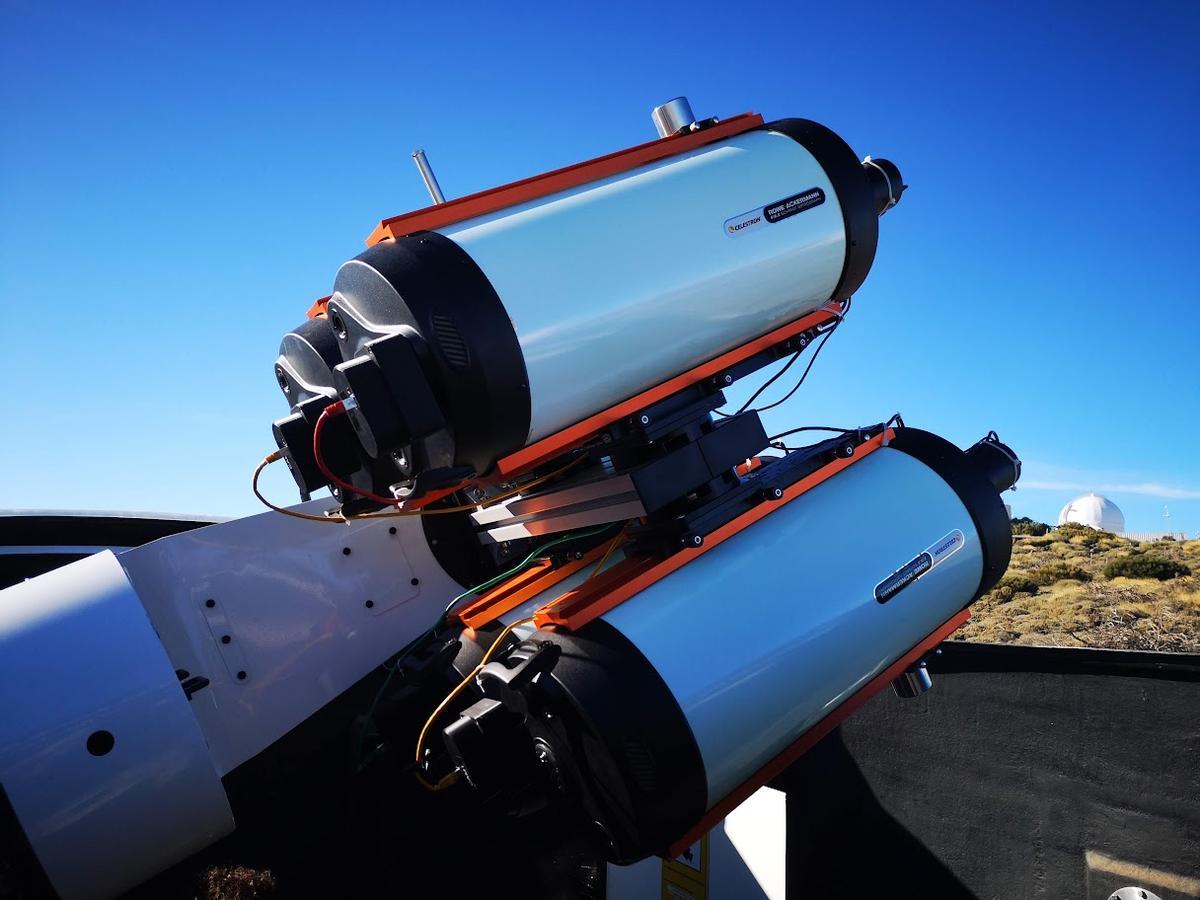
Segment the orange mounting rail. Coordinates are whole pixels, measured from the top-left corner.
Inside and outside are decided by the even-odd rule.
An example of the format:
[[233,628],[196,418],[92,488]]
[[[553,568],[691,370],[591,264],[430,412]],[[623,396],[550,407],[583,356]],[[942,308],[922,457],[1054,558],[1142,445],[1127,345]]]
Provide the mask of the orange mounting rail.
[[[665,558],[642,556],[629,557],[578,588],[561,595],[536,611],[534,620],[537,628],[552,627],[574,631],[617,606],[772,512],[775,508],[796,498],[879,448],[885,437],[881,433],[860,445],[852,457],[835,460],[790,486],[778,501],[764,501],[707,535],[700,547],[688,547]],[[894,429],[886,431],[889,441],[894,435]]]
[[366,244],[371,246],[385,239],[401,237],[416,231],[439,228],[608,177],[754,129],[764,124],[762,116],[755,113],[743,113],[698,131],[666,137],[593,159],[394,217],[382,220],[367,239]]
[[325,315],[327,310],[328,303],[332,295],[328,295],[313,302],[306,314],[309,319]]
[[749,779],[709,810],[690,830],[671,845],[664,856],[671,858],[680,855],[761,787],[784,772],[787,768],[869,700],[902,675],[904,671],[932,651],[970,618],[970,611],[968,607],[960,611],[864,686],[753,775]]
[[549,559],[538,560],[535,566],[502,583],[455,613],[455,617],[467,627],[478,628],[509,612],[583,568],[598,561],[607,548],[608,543],[602,543],[580,557],[554,569]]
[[802,332],[835,320],[844,310],[843,304],[835,302],[778,328],[760,337],[564,429],[499,459],[494,467],[498,475],[509,477],[516,476],[579,446],[605,428],[621,419],[694,384],[714,376],[761,351],[776,345]]

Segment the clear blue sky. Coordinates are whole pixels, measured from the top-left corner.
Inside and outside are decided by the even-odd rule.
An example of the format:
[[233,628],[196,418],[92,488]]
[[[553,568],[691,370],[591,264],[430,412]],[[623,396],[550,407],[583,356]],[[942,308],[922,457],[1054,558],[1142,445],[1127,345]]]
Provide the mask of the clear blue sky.
[[[993,427],[1026,459],[1026,486],[1010,497],[1017,513],[1047,519],[1079,489],[1104,490],[1125,509],[1130,529],[1158,529],[1167,503],[1173,528],[1200,531],[1200,319],[1197,139],[1200,135],[1200,6],[1194,3],[988,4],[555,4],[521,13],[519,4],[81,4],[0,0],[0,282],[7,309],[2,355],[8,396],[0,449],[0,507],[124,508],[240,515],[257,509],[247,487],[251,467],[273,446],[268,425],[285,410],[270,367],[281,335],[296,323],[380,218],[426,204],[409,152],[425,146],[449,196],[466,193],[638,143],[651,137],[650,106],[684,92],[701,115],[809,116],[836,129],[859,151],[897,160],[912,190],[885,220],[878,259],[844,330],[831,341],[804,390],[767,424],[862,424],[901,410],[909,421],[966,445]],[[264,482],[278,499],[296,498],[284,472]]]

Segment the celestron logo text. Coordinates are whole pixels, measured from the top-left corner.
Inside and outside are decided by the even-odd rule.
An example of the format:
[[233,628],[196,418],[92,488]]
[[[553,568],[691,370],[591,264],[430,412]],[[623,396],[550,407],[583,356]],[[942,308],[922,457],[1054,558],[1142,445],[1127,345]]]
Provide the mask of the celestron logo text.
[[814,187],[766,206],[757,208],[726,220],[723,226],[728,236],[738,236],[767,225],[776,223],[804,211],[823,204],[826,198],[823,189]]
[[728,227],[731,233],[739,231],[745,228],[754,226],[762,221],[762,216],[756,216],[750,219],[741,221]]

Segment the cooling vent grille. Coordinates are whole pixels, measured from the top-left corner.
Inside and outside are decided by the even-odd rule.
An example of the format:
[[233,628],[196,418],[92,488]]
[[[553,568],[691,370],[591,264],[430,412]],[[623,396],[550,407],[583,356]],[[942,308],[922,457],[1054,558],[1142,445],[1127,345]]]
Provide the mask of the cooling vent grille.
[[658,788],[657,773],[657,768],[654,757],[647,746],[637,741],[626,741],[624,746],[626,761],[631,775],[634,781],[641,790],[646,793],[652,793]]
[[440,350],[445,359],[453,368],[461,370],[469,367],[470,359],[468,347],[456,325],[452,319],[442,314],[432,314],[432,321],[433,332]]

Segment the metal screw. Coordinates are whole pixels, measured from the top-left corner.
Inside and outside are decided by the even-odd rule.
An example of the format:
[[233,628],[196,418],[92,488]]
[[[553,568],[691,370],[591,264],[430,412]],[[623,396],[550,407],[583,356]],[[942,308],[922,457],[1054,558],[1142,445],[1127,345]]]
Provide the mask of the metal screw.
[[221,637],[222,644],[230,644],[232,639],[230,635],[226,634]]
[[734,378],[729,374],[725,374],[723,380],[726,385],[732,384]]
[[236,676],[239,681],[247,679],[247,674],[244,670],[242,671],[238,671]]
[[420,584],[420,579],[416,577],[412,577],[409,583],[413,586],[416,586]]
[[342,555],[347,556],[351,555],[351,548],[345,546],[342,550]]
[[390,526],[388,530],[388,531],[390,535],[394,535],[398,532],[396,526]]
[[650,423],[650,419],[648,415],[642,415],[640,418],[640,423],[643,425],[647,425]]
[[216,601],[210,598],[205,601],[205,606],[210,609],[215,607]]
[[369,600],[365,601],[365,607],[369,609],[373,608],[374,606],[374,601],[372,600]]

